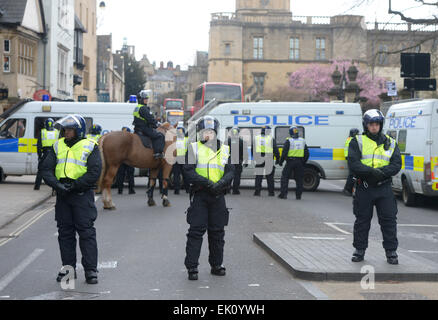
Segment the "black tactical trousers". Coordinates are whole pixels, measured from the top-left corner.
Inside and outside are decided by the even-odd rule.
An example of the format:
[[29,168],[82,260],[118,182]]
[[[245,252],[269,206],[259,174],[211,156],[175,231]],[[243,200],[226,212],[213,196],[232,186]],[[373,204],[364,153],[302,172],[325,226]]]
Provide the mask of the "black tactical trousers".
[[239,189],[241,181],[241,175],[243,170],[243,166],[240,164],[236,165],[235,164],[235,168],[234,175],[232,185],[233,191],[235,192],[239,191]]
[[118,191],[122,193],[124,186],[125,176],[127,176],[129,189],[130,191],[134,190],[134,167],[129,166],[123,163],[120,167],[118,171],[116,181],[117,181]]
[[61,254],[61,258],[63,266],[69,265],[76,269],[76,232],[79,236],[79,244],[82,256],[82,264],[85,271],[92,270],[97,272],[98,254],[96,236],[96,231],[94,227],[94,222],[97,217],[97,210],[94,202],[94,192],[90,190],[81,194],[71,193],[64,196],[57,195],[55,210],[55,220],[57,221],[58,233],[58,240]]
[[208,231],[209,257],[209,263],[212,267],[222,265],[223,260],[224,240],[225,233],[224,228],[228,223],[229,217],[229,213],[225,203],[225,197],[222,195],[215,197],[204,191],[195,192],[191,205],[187,211],[187,221],[190,226],[187,235],[186,252],[185,265],[187,269],[197,267],[199,263],[199,258],[201,250],[204,232]]
[[175,163],[173,166],[172,171],[173,169],[173,181],[174,189],[175,191],[179,191],[181,187],[180,182],[181,176],[182,174],[184,187],[185,190],[189,190],[189,188],[188,179],[186,179],[185,174],[183,170],[183,164]]
[[[267,175],[256,175],[255,180],[255,192],[260,193],[260,192],[262,188],[262,183],[263,177],[266,177],[268,188],[268,192],[270,193],[274,193],[275,189],[274,175],[275,173],[275,166],[274,166],[271,173]],[[261,170],[257,168],[256,166],[256,170]]]
[[43,177],[42,178],[42,174],[41,167],[44,160],[47,155],[48,149],[51,149],[49,148],[44,148],[42,153],[41,158],[38,159],[38,169],[34,185],[34,188],[39,189],[41,185]]
[[397,233],[397,227],[396,216],[398,211],[396,200],[393,193],[390,182],[389,182],[377,187],[368,186],[368,189],[362,184],[358,185],[356,189],[353,201],[353,212],[356,218],[354,225],[354,237],[353,246],[357,249],[366,249],[368,246],[368,238],[373,212],[374,205],[376,208],[377,214],[383,237],[383,246],[385,250],[396,250],[398,246]]
[[163,152],[165,141],[165,136],[160,132],[152,128],[143,128],[143,133],[147,136],[151,138],[153,147],[154,153],[159,153]]
[[292,171],[294,174],[294,179],[296,183],[296,197],[301,197],[303,190],[303,186],[304,166],[301,158],[297,158],[293,159],[288,159],[284,168],[282,172],[281,183],[281,195],[287,196],[288,190],[289,181]]

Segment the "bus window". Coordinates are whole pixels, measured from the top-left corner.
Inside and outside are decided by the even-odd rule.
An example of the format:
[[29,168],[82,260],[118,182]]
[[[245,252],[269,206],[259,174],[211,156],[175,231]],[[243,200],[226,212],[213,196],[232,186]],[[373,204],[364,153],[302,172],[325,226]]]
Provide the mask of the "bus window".
[[236,85],[218,84],[206,84],[205,88],[204,101],[204,105],[211,101],[211,100],[215,98],[219,101],[230,101],[241,102],[242,100],[242,91],[241,86]]

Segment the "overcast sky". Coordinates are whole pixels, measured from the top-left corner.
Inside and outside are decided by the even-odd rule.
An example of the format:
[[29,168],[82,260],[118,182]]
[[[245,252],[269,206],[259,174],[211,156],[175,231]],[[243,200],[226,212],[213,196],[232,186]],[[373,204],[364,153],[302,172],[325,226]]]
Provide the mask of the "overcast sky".
[[[209,25],[212,12],[235,12],[235,0],[105,0],[106,8],[103,12],[98,9],[98,34],[113,34],[113,51],[121,48],[125,36],[129,45],[135,45],[137,60],[146,54],[151,63],[155,60],[158,66],[161,60],[166,64],[171,59],[175,65],[179,64],[184,70],[189,65],[193,65],[196,51],[208,51],[209,41]],[[331,16],[339,14],[358,14],[366,16],[366,21],[373,21],[377,20],[383,22],[399,22],[398,18],[388,15],[388,0],[291,0],[291,10],[293,15],[300,16]],[[401,11],[419,6],[414,0],[392,0],[393,10]],[[407,13],[416,16],[430,16],[430,13],[423,8],[420,13],[417,9],[410,9]],[[350,10],[355,2],[365,2],[361,7]],[[102,0],[97,0],[98,5]]]

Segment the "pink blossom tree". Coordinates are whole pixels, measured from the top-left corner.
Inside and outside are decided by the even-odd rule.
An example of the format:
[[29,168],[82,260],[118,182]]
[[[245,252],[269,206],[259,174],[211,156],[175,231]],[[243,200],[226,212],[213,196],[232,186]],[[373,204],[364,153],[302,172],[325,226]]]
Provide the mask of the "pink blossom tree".
[[[335,86],[331,77],[337,66],[342,75],[344,68],[345,68],[347,83],[348,81],[347,69],[351,66],[352,62],[348,60],[341,60],[339,61],[332,61],[329,65],[313,64],[306,67],[302,68],[297,71],[292,73],[289,78],[289,88],[292,89],[301,91],[307,95],[310,101],[318,100],[319,101],[329,101],[328,92]],[[372,76],[372,75],[356,66],[359,70],[356,81],[361,89],[360,96],[367,99],[370,104],[379,104],[380,100],[379,96],[387,91],[385,87],[385,79],[380,77]]]

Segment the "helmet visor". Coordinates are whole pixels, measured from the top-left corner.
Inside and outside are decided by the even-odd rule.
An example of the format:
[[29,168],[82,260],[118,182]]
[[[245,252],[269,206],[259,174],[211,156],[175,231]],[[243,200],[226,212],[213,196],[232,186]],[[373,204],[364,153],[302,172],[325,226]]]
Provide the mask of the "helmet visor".
[[57,121],[58,124],[63,128],[81,128],[81,126],[80,122],[77,118],[70,115],[69,115]]
[[208,129],[216,130],[215,126],[214,119],[213,119],[208,118],[203,120],[203,126],[205,130]]

